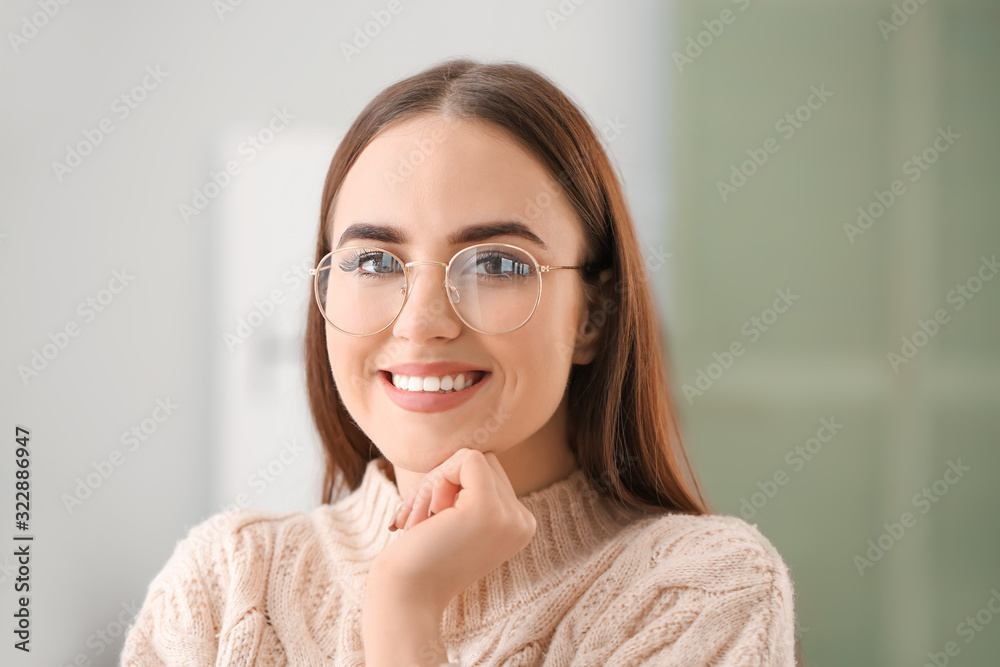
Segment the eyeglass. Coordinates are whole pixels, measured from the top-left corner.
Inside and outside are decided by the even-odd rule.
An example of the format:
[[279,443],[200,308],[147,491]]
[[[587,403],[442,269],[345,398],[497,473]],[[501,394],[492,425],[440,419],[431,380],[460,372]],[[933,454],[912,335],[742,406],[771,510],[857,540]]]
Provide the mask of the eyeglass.
[[449,262],[425,261],[404,262],[391,252],[380,248],[347,247],[330,251],[309,274],[313,275],[316,301],[325,319],[338,330],[351,336],[367,336],[379,333],[395,322],[409,295],[412,282],[409,268],[420,264],[445,266],[445,289],[454,312],[470,329],[487,334],[509,333],[523,326],[533,314],[540,300],[542,287],[541,274],[558,269],[583,269],[589,267],[540,265],[528,251],[513,245],[500,243],[485,243],[470,246],[458,251]]

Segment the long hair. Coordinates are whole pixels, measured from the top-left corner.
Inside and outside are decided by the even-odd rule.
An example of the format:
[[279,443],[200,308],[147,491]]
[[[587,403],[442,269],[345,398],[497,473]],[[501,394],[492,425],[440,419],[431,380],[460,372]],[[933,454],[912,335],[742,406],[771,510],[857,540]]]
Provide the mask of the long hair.
[[[316,264],[330,251],[326,225],[337,194],[349,169],[367,145],[390,124],[427,113],[491,122],[525,147],[550,173],[582,222],[586,248],[584,281],[589,313],[587,327],[597,338],[597,351],[592,363],[572,365],[568,381],[569,445],[592,485],[623,509],[644,513],[710,513],[682,445],[669,389],[664,354],[666,342],[660,329],[647,283],[648,278],[632,220],[618,178],[592,126],[580,109],[547,78],[525,65],[510,62],[485,64],[466,59],[451,59],[387,87],[368,104],[352,124],[334,154],[323,189],[316,253]],[[340,398],[328,358],[325,320],[317,307],[310,307],[305,338],[306,377],[310,408],[327,457],[321,502],[329,504],[339,483],[354,491],[360,484],[366,466],[372,459],[394,482],[393,468],[352,418]],[[611,279],[599,284],[597,276],[603,269],[611,269]]]

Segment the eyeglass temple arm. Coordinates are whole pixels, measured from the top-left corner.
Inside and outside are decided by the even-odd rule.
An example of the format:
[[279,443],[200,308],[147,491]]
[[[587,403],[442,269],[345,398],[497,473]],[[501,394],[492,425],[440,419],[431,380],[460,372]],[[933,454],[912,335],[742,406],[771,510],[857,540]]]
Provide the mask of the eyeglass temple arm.
[[546,272],[559,269],[585,269],[589,267],[585,266],[557,266],[539,265],[539,272]]

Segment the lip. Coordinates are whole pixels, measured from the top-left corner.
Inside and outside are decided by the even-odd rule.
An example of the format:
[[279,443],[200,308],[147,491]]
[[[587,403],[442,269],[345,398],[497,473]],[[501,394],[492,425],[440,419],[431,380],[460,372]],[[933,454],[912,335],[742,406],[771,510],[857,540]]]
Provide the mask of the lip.
[[[452,409],[470,400],[491,377],[492,373],[487,371],[483,378],[474,385],[459,391],[442,394],[427,392],[411,392],[399,389],[392,384],[389,371],[380,370],[377,374],[381,383],[390,399],[398,406],[409,411],[425,413],[436,413]],[[441,374],[451,374],[445,371]]]

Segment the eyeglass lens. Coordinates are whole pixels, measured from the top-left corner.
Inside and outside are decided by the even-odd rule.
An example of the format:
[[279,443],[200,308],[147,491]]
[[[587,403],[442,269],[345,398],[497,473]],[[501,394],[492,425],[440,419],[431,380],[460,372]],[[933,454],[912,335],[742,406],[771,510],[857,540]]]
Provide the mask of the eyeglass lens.
[[[488,333],[504,333],[523,325],[531,315],[539,298],[541,281],[537,266],[530,255],[518,249],[503,245],[479,245],[465,249],[454,258],[450,270],[449,297],[460,317],[474,329]],[[344,248],[333,252],[324,259],[317,272],[316,285],[318,301],[328,320],[337,328],[347,333],[361,335],[376,333],[389,326],[400,311],[405,299],[406,278],[401,260],[387,251],[375,248]],[[410,267],[411,279],[415,278],[414,267]]]

